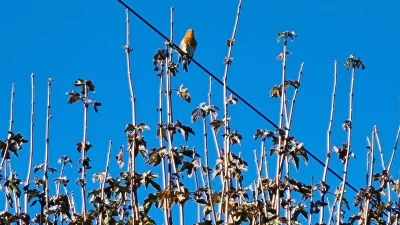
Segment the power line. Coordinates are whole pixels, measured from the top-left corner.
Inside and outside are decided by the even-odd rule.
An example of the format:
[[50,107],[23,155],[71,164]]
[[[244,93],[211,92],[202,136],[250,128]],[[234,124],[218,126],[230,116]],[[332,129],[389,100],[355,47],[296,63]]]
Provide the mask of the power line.
[[[124,6],[132,13],[143,22],[147,25],[154,31],[163,38],[169,42],[170,42],[173,47],[180,51],[183,51],[176,44],[171,42],[169,38],[166,36],[150,23],[134,10],[124,2],[121,0],[117,0],[118,2]],[[269,123],[276,129],[280,127],[276,124],[267,117],[251,104],[237,93],[229,87],[227,85],[227,89],[247,106],[251,109],[257,114]],[[202,65],[193,58],[188,55],[185,53],[187,57],[191,58],[191,61],[195,63],[198,66],[205,72],[214,79],[220,84],[223,85],[223,82]],[[319,163],[320,165],[325,166],[325,163],[304,147],[304,149],[308,155],[309,155]],[[333,170],[329,167],[327,167],[328,171],[335,175],[339,180],[343,181],[342,177],[340,176]],[[352,185],[346,181],[346,185],[351,188],[351,189],[357,193],[358,192],[356,188]]]

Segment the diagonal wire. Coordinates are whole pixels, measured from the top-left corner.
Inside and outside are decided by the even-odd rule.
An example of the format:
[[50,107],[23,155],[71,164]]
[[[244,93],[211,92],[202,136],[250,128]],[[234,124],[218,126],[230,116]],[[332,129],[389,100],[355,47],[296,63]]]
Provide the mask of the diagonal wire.
[[[124,2],[121,0],[116,0],[125,7],[138,18],[164,39],[171,43],[173,47],[186,55],[186,57],[190,58],[192,62],[193,62],[205,72],[214,79],[220,84],[223,85],[223,82],[212,73],[206,68],[194,59],[180,49],[176,44],[171,42],[169,38],[166,36],[150,23],[134,10]],[[236,92],[229,87],[227,85],[227,89],[247,106],[251,109],[257,114],[269,123],[275,128],[279,128],[277,125],[246,100],[242,97]],[[315,155],[305,148],[304,148],[307,153],[308,154],[322,166],[326,166],[324,162],[323,162],[317,157]],[[329,167],[327,167],[328,171],[335,175],[339,180],[343,181],[343,178],[337,173]],[[357,193],[358,191],[355,187],[348,182],[346,180],[346,185],[352,189],[353,191]]]

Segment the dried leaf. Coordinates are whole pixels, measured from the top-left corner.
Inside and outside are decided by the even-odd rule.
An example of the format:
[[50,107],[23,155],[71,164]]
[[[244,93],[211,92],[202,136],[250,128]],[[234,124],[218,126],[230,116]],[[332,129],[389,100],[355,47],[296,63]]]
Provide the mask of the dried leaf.
[[191,102],[191,99],[190,94],[187,88],[184,87],[183,84],[181,84],[177,92],[178,95],[184,100],[189,103]]
[[238,101],[238,99],[231,94],[230,95],[226,100],[226,103],[235,105]]

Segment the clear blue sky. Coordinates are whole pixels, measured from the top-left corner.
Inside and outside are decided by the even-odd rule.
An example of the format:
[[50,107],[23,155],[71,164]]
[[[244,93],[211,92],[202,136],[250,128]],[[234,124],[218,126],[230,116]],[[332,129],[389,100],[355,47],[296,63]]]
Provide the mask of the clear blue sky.
[[[229,85],[274,121],[278,122],[279,100],[269,98],[269,90],[280,81],[281,62],[274,59],[282,50],[282,43],[276,43],[277,32],[293,29],[299,36],[294,42],[289,42],[289,49],[294,53],[288,57],[288,77],[295,80],[301,62],[305,62],[303,78],[296,105],[292,134],[319,158],[324,159],[326,151],[326,132],[328,124],[333,78],[333,62],[336,58],[339,63],[339,74],[336,110],[332,144],[341,145],[347,136],[341,127],[342,121],[348,118],[348,100],[350,76],[342,64],[351,53],[361,58],[368,69],[357,72],[355,84],[353,132],[353,150],[358,158],[350,163],[349,179],[354,186],[359,187],[365,184],[365,161],[366,136],[371,135],[372,125],[377,125],[386,160],[390,157],[399,120],[399,96],[397,63],[400,46],[395,40],[400,34],[395,17],[400,3],[393,0],[383,4],[373,1],[285,1],[243,1],[242,12],[233,53],[233,63],[229,76]],[[116,1],[4,1],[0,3],[0,64],[2,109],[0,115],[2,138],[6,136],[9,117],[8,108],[11,84],[16,82],[15,117],[14,131],[21,132],[29,138],[30,104],[30,75],[33,71],[36,76],[36,122],[35,165],[43,162],[46,91],[46,78],[53,78],[52,112],[50,144],[50,166],[59,168],[56,159],[65,153],[74,159],[74,168],[68,171],[76,171],[78,154],[74,144],[82,139],[82,108],[80,104],[68,105],[65,92],[73,88],[74,79],[80,78],[93,80],[97,89],[93,97],[103,103],[99,113],[90,112],[88,138],[94,146],[87,155],[94,161],[92,172],[97,172],[104,168],[108,141],[113,139],[112,174],[117,176],[118,170],[114,158],[120,145],[126,145],[123,129],[130,120],[130,105],[126,71],[125,53],[122,47],[125,43],[125,9]],[[194,28],[198,43],[195,58],[217,76],[222,77],[224,67],[223,60],[227,53],[226,41],[231,35],[238,1],[168,1],[156,0],[152,1],[127,1],[128,4],[155,26],[169,36],[169,7],[175,6],[175,44],[179,42],[187,28]],[[152,56],[159,47],[164,48],[164,40],[131,14],[132,69],[138,109],[138,121],[146,123],[152,128],[145,134],[149,149],[159,145],[155,135],[156,129],[158,97],[158,80],[153,71]],[[239,103],[231,109],[232,127],[244,135],[242,153],[250,166],[246,185],[254,178],[253,149],[258,148],[260,144],[251,138],[257,128],[273,128],[243,104]],[[173,81],[176,88],[182,83],[189,88],[192,98],[191,104],[182,101],[174,94],[175,117],[190,125],[190,111],[200,103],[207,100],[208,75],[191,63],[188,73],[181,72]],[[316,181],[321,179],[322,167],[311,159],[308,165],[297,177],[308,183],[313,175]],[[25,178],[29,145],[25,145],[19,158],[12,157],[13,165],[21,177]],[[188,144],[202,150],[201,127],[200,123],[192,125],[197,134]],[[222,106],[221,87],[215,83],[215,105]],[[331,167],[341,174],[342,166],[334,154]],[[334,188],[339,182],[332,175],[328,181]],[[399,167],[395,165],[392,172],[397,177]],[[150,168],[141,165],[137,168],[143,172]],[[347,197],[352,202],[353,192],[349,190]],[[380,160],[378,155],[376,168],[380,170]],[[75,179],[71,179],[70,188],[75,187]],[[182,138],[177,137],[178,143],[183,144]]]

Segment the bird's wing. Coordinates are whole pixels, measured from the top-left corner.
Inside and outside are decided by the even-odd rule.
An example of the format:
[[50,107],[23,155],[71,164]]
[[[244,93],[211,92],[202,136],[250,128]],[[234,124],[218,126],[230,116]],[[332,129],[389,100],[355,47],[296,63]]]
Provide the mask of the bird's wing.
[[[179,47],[182,51],[186,53],[187,51],[187,46],[184,41],[184,39],[183,39],[180,44]],[[183,56],[180,51],[179,53],[178,51],[179,55],[179,62],[181,62],[181,61],[183,57]]]
[[[196,46],[190,46],[188,49],[188,53],[193,59],[194,55],[196,49]],[[188,59],[188,65],[190,65],[191,59]]]

